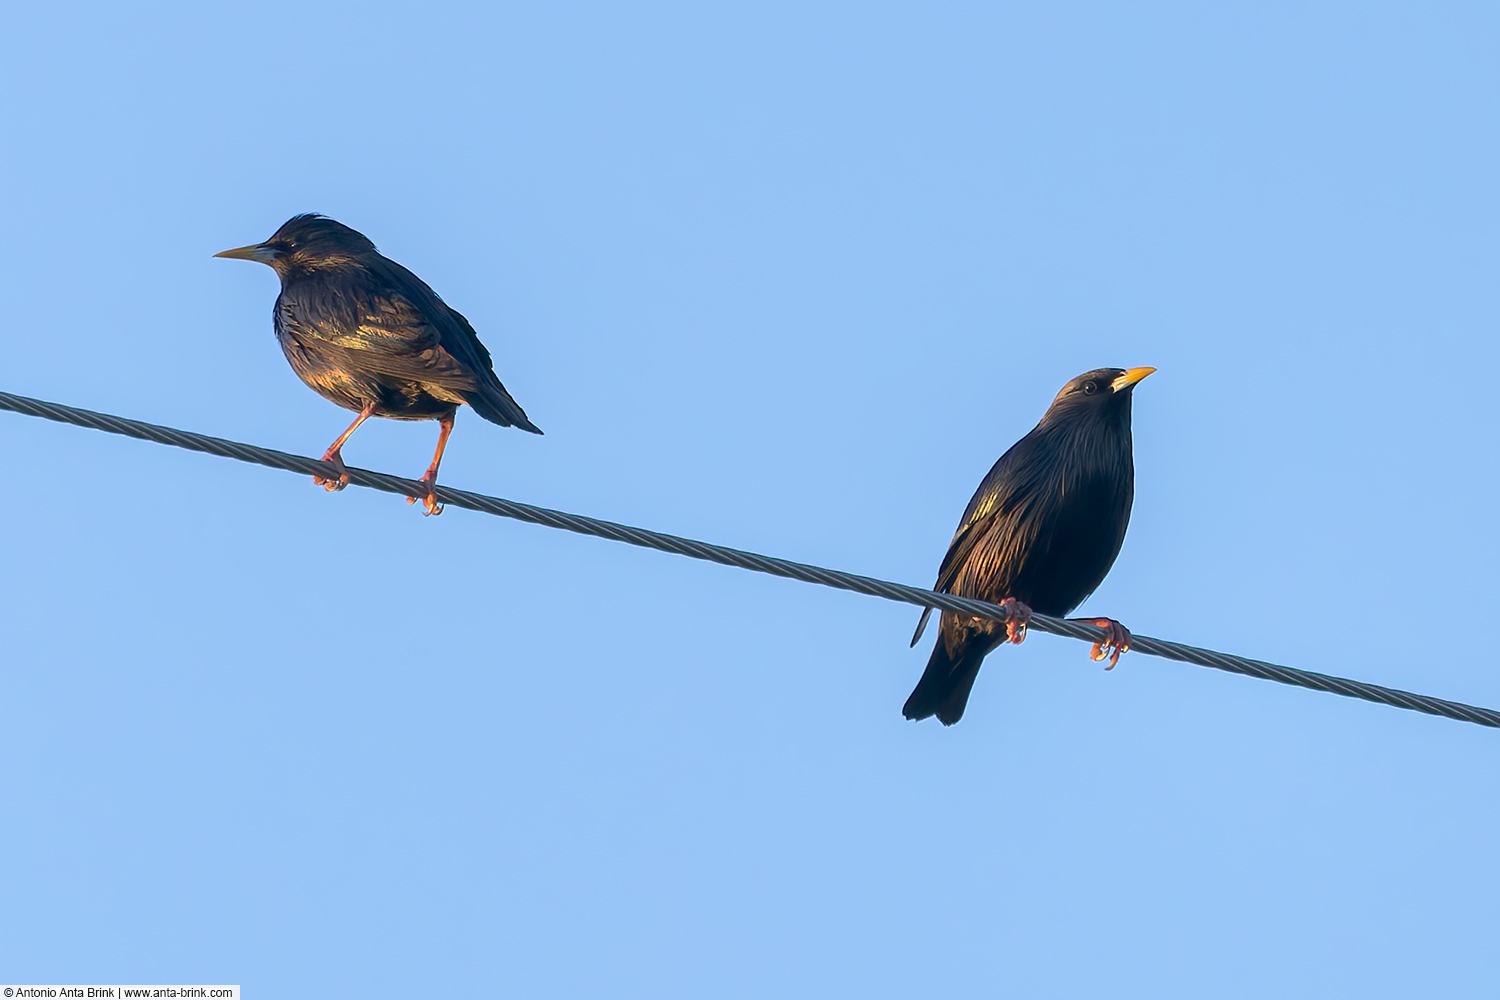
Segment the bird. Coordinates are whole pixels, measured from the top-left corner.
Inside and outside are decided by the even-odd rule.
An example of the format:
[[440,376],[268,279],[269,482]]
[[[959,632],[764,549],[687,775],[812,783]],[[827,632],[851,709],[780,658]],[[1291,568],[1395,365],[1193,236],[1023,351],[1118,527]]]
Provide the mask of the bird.
[[[939,569],[934,591],[996,603],[1007,610],[1005,623],[943,611],[936,642],[923,675],[902,709],[907,720],[935,717],[949,727],[961,719],[983,659],[1003,642],[1022,643],[1032,611],[1061,618],[1076,608],[1101,584],[1122,548],[1135,494],[1130,410],[1135,386],[1156,369],[1142,366],[1131,369],[1101,368],[1079,375],[1062,387],[1038,424],[995,463],[971,499]],[[1097,661],[1110,654],[1110,670],[1131,644],[1130,631],[1111,618],[1083,619],[1105,630],[1090,654]],[[925,609],[910,644],[917,645],[932,613]]]
[[542,434],[496,376],[490,354],[467,319],[447,304],[416,274],[381,254],[371,240],[354,229],[320,214],[299,214],[288,220],[265,242],[218,252],[215,257],[246,259],[268,264],[280,278],[281,289],[273,310],[273,329],[290,365],[303,382],[325,398],[359,415],[321,457],[339,470],[335,477],[314,476],[314,482],[330,491],[342,490],[350,480],[340,449],[371,415],[402,420],[438,420],[440,431],[434,457],[422,480],[425,515],[441,514],[435,493],[438,471],[458,407],[465,403],[490,422]]

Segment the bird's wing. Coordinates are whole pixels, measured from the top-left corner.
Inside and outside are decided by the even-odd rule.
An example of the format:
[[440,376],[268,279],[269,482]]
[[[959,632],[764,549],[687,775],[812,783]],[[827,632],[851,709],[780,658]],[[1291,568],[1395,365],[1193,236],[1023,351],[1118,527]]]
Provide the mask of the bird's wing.
[[[284,291],[277,310],[277,329],[309,352],[342,352],[348,363],[369,374],[418,382],[453,394],[456,400],[480,387],[481,373],[468,359],[479,360],[460,335],[444,336],[444,325],[456,329],[458,324],[446,315],[451,311],[438,299],[430,309],[423,309],[403,292],[393,289],[362,289],[353,294],[330,294],[318,289]],[[448,346],[455,342],[462,345],[453,351]]]
[[482,381],[493,380],[493,359],[465,316],[442,300],[425,282],[403,266],[383,257],[376,272],[387,283],[392,297],[404,301],[427,320],[438,339],[444,352],[471,371]]
[[[1010,449],[997,461],[973,495],[941,564],[933,590],[942,593],[950,592],[960,572],[967,568],[969,576],[985,579],[996,590],[1006,590],[1005,571],[1008,559],[1028,542],[1026,524],[1035,530],[1038,518],[1026,516],[1042,496],[1036,472],[1040,463],[1027,462],[1032,435],[1028,435]],[[911,641],[913,646],[920,640],[932,612],[932,608],[925,608]]]
[[978,559],[994,558],[998,534],[1011,534],[1017,522],[1031,520],[1028,515],[1045,492],[1041,479],[1047,464],[1033,460],[1030,435],[1005,453],[995,464],[975,492],[940,567],[935,589],[946,591],[952,588],[961,569]]
[[506,389],[494,371],[492,357],[465,316],[448,305],[417,276],[393,261],[382,258],[375,273],[387,283],[391,300],[403,303],[424,320],[430,333],[436,337],[435,364],[440,370],[437,379],[428,374],[425,379],[450,390],[463,393],[463,398],[484,418],[505,426],[513,425],[538,434],[542,433]]
[[459,392],[475,391],[480,384],[483,372],[489,372],[489,358],[485,353],[481,363],[471,350],[463,350],[462,338],[445,330],[457,326],[438,310],[450,311],[440,301],[435,310],[422,310],[401,292],[390,292],[367,303],[356,329],[348,336],[352,343],[341,345],[362,351],[361,358],[371,370],[390,377],[409,379]]
[[[282,298],[317,321],[304,323],[310,335],[331,349],[345,352],[347,365],[370,375],[420,383],[433,396],[471,405],[481,416],[496,423],[541,433],[495,375],[491,356],[466,318],[441,300],[421,279],[395,262],[382,258],[366,267],[362,280],[349,287],[314,284],[299,290],[285,289]],[[287,328],[298,339],[305,339],[290,319],[284,324],[278,312],[278,329]]]
[[[933,590],[942,593],[950,592],[958,574],[970,557],[992,533],[998,519],[998,512],[991,511],[975,519],[967,520],[961,524],[953,539],[941,565]],[[919,641],[927,625],[933,609],[927,606],[924,610],[911,640],[912,647]]]
[[441,304],[452,324],[445,324],[441,330],[443,346],[447,352],[473,370],[493,374],[493,362],[490,354],[465,316],[445,303]]

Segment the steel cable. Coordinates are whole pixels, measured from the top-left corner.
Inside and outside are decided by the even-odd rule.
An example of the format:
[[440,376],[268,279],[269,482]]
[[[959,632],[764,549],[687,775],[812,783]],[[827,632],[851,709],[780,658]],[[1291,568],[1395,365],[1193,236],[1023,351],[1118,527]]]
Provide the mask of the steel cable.
[[[440,503],[749,570],[925,607],[930,606],[975,617],[1006,620],[1005,610],[990,603],[708,543],[636,527],[438,485],[435,492]],[[1410,692],[1251,659],[1142,635],[1133,635],[1132,651],[1500,729],[1500,712]],[[338,475],[332,464],[275,450],[8,393],[0,392],[0,409],[311,476]],[[415,481],[352,467],[348,469],[352,484],[410,497],[423,497],[426,489]],[[1104,631],[1090,624],[1034,614],[1030,628],[1091,643],[1099,641]]]

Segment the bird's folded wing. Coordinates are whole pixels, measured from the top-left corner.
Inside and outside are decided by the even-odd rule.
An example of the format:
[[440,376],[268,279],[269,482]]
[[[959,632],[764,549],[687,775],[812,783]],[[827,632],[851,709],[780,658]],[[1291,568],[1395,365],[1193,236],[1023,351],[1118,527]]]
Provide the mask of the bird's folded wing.
[[445,350],[465,365],[479,372],[493,373],[493,362],[490,354],[465,316],[445,303],[440,303],[447,313],[447,317],[453,321],[451,327],[445,326],[442,335],[442,342]]
[[[933,590],[942,593],[950,592],[959,572],[979,544],[994,525],[997,516],[993,511],[975,520],[966,520],[957,531],[943,560]],[[911,640],[912,647],[919,641],[927,625],[933,608],[925,608]]]
[[311,350],[319,343],[347,352],[360,369],[373,374],[425,383],[457,392],[474,391],[479,383],[478,373],[450,350],[438,324],[431,322],[402,294],[392,293],[368,298],[359,303],[353,323],[290,322],[285,329]]
[[[1035,475],[1026,473],[1026,463],[1010,460],[1012,452],[1007,452],[986,477],[973,497],[943,559],[933,590],[944,593],[952,592],[962,572],[969,583],[966,595],[978,597],[982,592],[996,599],[1007,592],[1020,560],[1045,518],[1044,512],[1035,509],[1045,494],[1039,490]],[[931,613],[931,608],[925,609],[912,640],[912,646],[920,639]],[[976,593],[975,582],[981,583]]]
[[492,357],[465,316],[447,304],[420,278],[400,264],[383,258],[375,272],[386,284],[393,301],[401,302],[432,325],[443,349],[463,366],[474,372],[482,381],[494,374]]

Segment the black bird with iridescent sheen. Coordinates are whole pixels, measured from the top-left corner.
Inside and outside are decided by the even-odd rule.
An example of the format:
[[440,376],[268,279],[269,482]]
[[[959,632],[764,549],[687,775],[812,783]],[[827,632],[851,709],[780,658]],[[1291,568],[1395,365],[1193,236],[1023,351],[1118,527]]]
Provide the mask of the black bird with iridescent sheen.
[[[322,457],[342,470],[341,446],[371,415],[406,420],[436,419],[442,427],[433,461],[421,481],[428,489],[423,503],[428,514],[441,512],[433,488],[458,405],[466,403],[488,421],[541,434],[495,375],[491,357],[466,318],[448,305],[415,274],[379,253],[373,243],[358,231],[323,216],[309,214],[294,216],[263,243],[227,250],[215,256],[260,261],[274,268],[282,284],[273,312],[275,334],[296,375],[323,397],[360,415]],[[343,489],[350,479],[345,471],[335,479],[314,478],[329,490]]]
[[[1135,385],[1155,370],[1151,368],[1095,370],[1078,376],[1063,387],[1037,426],[997,461],[972,497],[940,568],[934,590],[1001,604],[1011,613],[1005,624],[943,612],[937,641],[924,674],[902,710],[907,719],[918,720],[936,715],[946,726],[960,721],[983,658],[1003,642],[1022,642],[1031,611],[1059,618],[1071,612],[1102,583],[1124,542],[1133,500],[1134,478],[1130,407]],[[1086,619],[1106,630],[1105,638],[1092,649],[1093,659],[1100,660],[1112,649],[1110,668],[1130,645],[1130,633],[1115,620]],[[932,608],[925,610],[911,643],[919,642]]]

